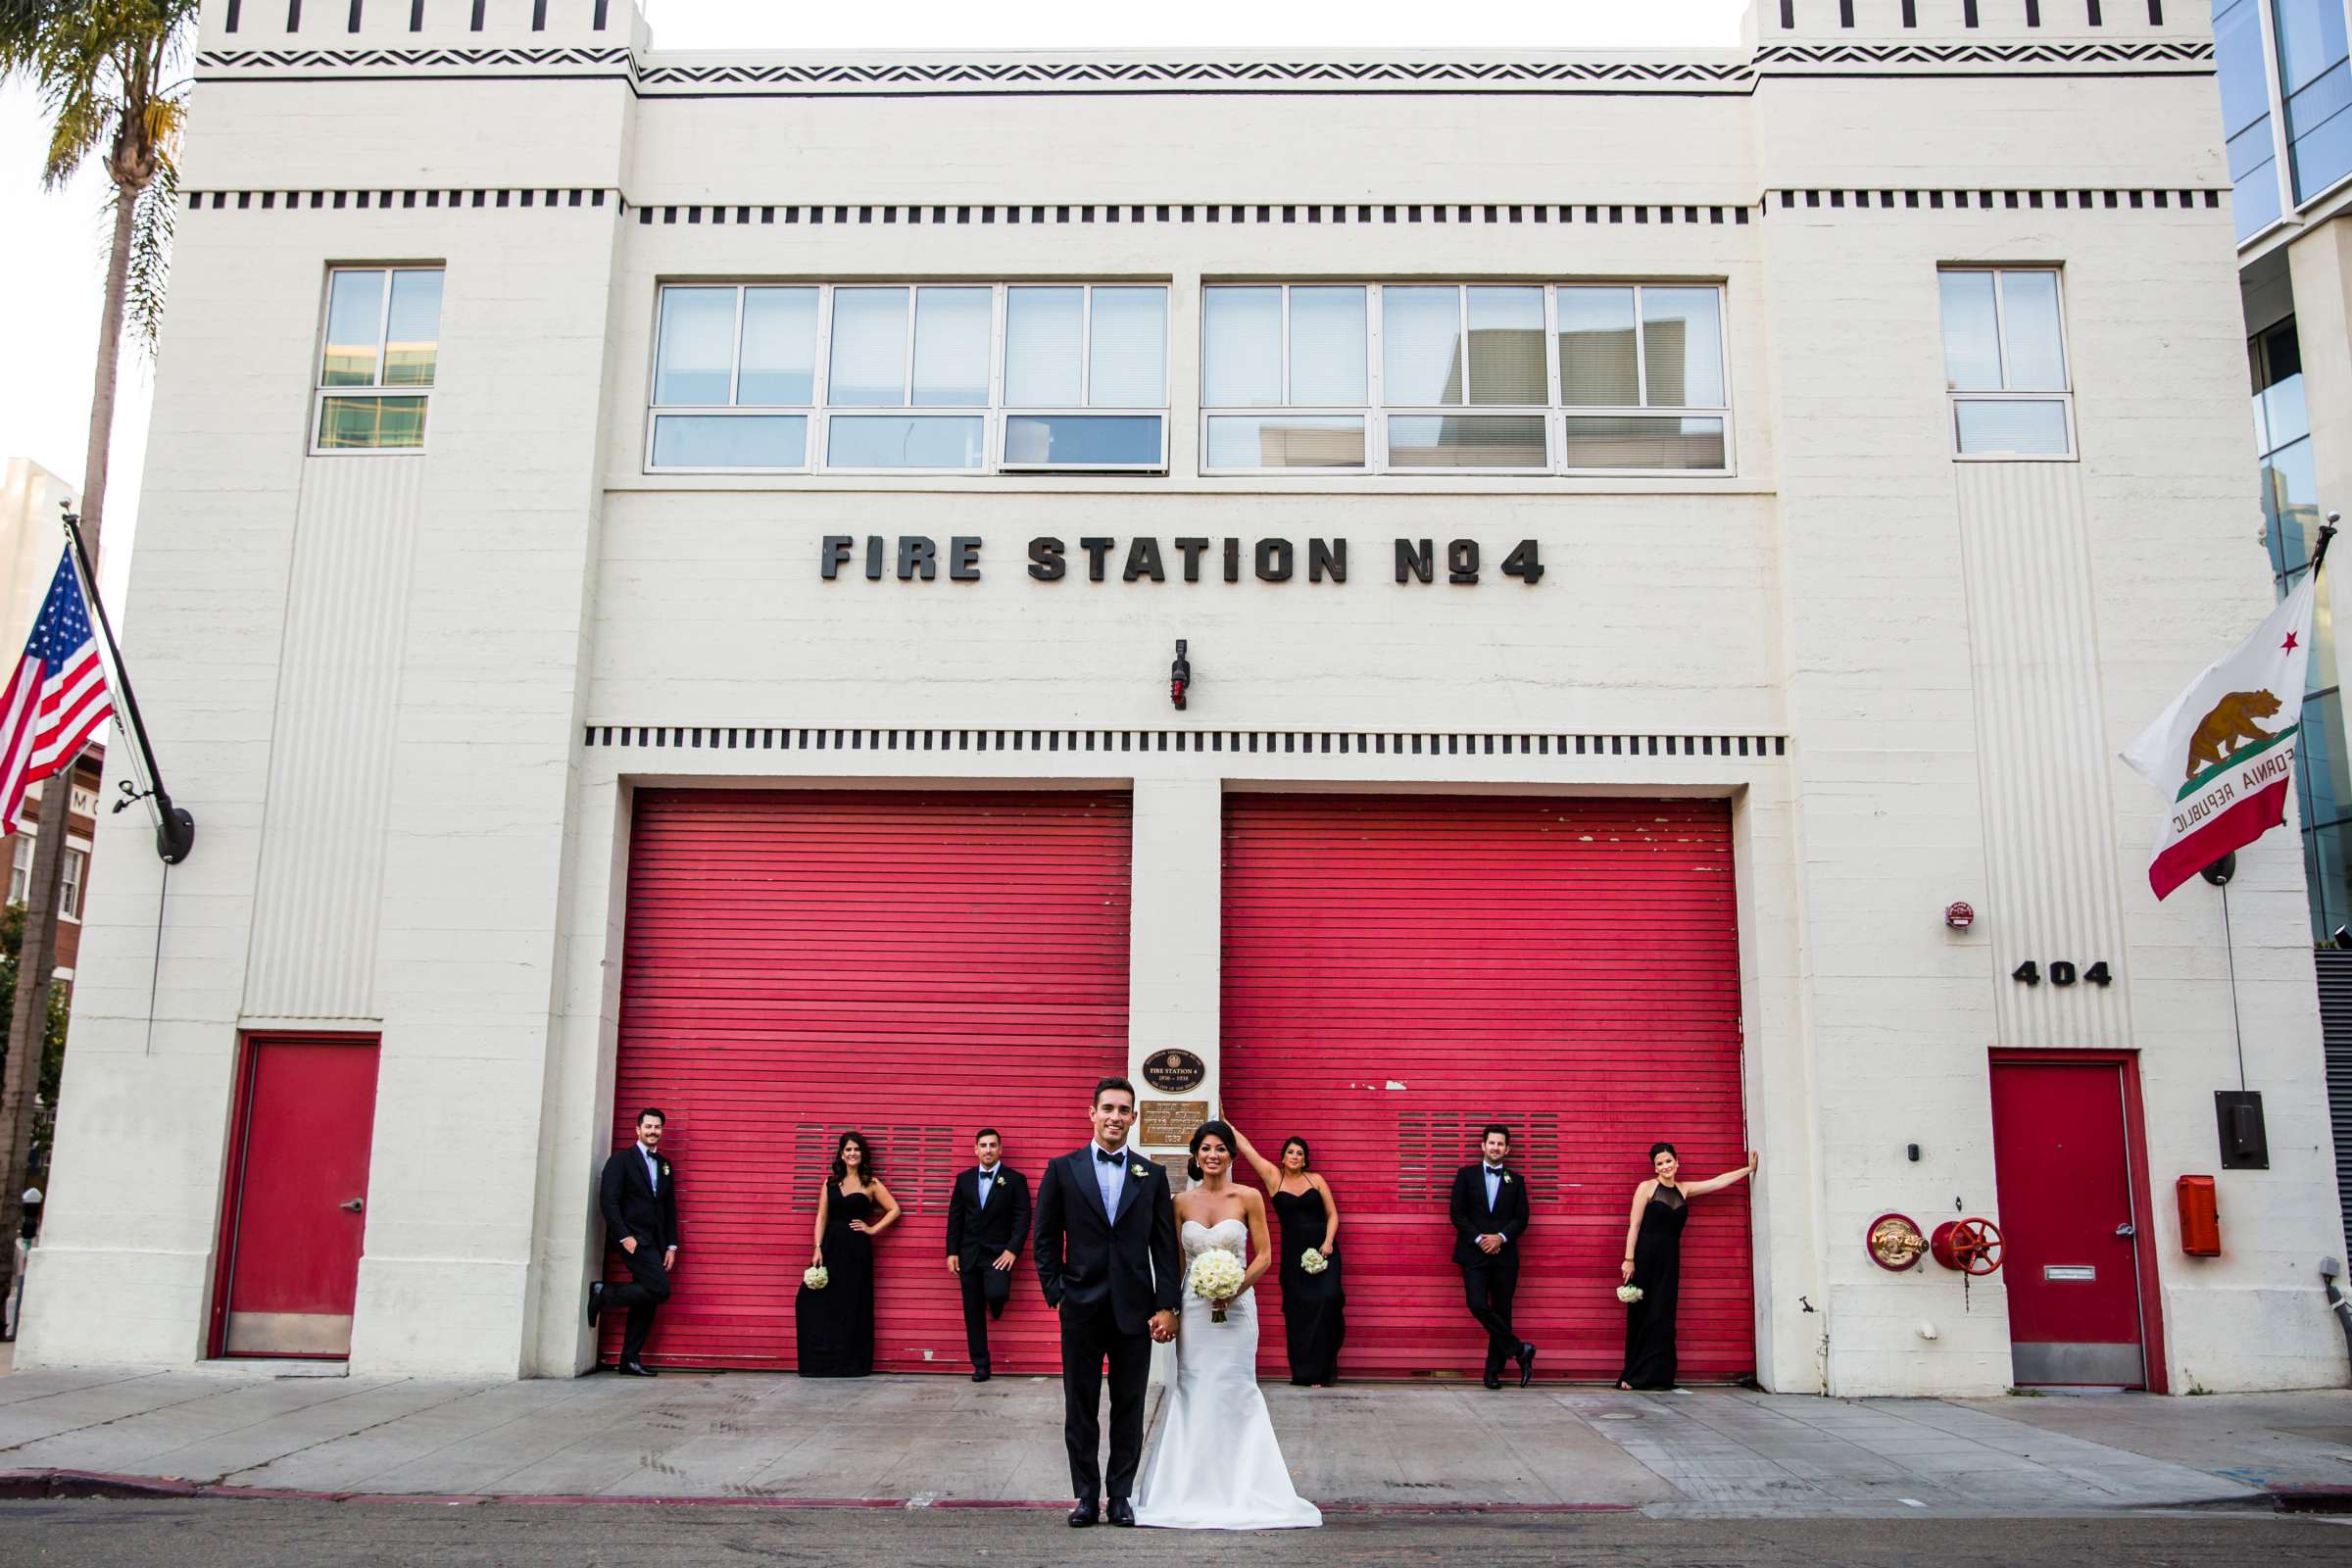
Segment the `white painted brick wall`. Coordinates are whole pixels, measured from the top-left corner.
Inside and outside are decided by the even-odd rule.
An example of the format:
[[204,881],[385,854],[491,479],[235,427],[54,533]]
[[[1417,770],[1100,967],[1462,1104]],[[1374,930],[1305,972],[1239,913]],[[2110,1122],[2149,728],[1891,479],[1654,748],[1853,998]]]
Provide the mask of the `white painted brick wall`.
[[[2065,268],[2102,733],[2050,736],[2104,758],[2269,603],[2255,549],[2229,209],[1780,208],[1778,190],[2198,189],[2226,183],[2208,75],[1770,80],[1750,95],[1447,94],[635,98],[613,81],[244,81],[217,73],[201,86],[190,186],[222,191],[606,188],[603,209],[204,210],[187,215],[160,383],[129,649],[173,784],[204,822],[199,854],[172,875],[150,1036],[157,873],[132,817],[113,819],[90,912],[56,1186],[24,1357],[181,1362],[199,1353],[267,783],[321,269],[331,261],[446,261],[450,287],[400,699],[376,974],[385,1043],[354,1366],[368,1371],[566,1375],[589,1359],[577,1307],[598,1233],[585,1195],[609,1134],[629,787],[643,779],[1136,783],[1134,1044],[1214,1046],[1217,793],[1225,784],[1709,792],[1735,801],[1749,1123],[1768,1159],[1754,1196],[1759,1368],[1768,1387],[1855,1393],[1989,1393],[2010,1377],[2002,1284],[1878,1271],[1859,1244],[1876,1213],[1996,1213],[1984,1055],[1999,1036],[1984,805],[2017,781],[1983,775],[1972,645],[2004,630],[1964,571],[1934,273],[1946,261]],[[1250,277],[1713,277],[1726,282],[1739,472],[1687,480],[1206,479],[1196,472],[1200,286]],[[1161,478],[648,478],[641,451],[656,286],[692,276],[1158,278],[1171,285],[1173,471]],[[2317,1104],[2316,1022],[2295,850],[2283,832],[2248,855],[2231,902],[2249,1077],[2272,1106],[2274,1170],[2224,1177],[2225,1258],[2185,1261],[2170,1229],[2171,1178],[2215,1164],[2211,1095],[2237,1071],[2210,889],[2154,906],[2139,878],[2152,792],[2114,763],[2098,800],[2121,868],[2120,1042],[2139,1049],[2174,1388],[2341,1382],[2344,1355],[2308,1265],[2340,1232]],[[584,724],[1170,726],[1788,735],[1785,759],[1696,759],[654,752],[580,747]],[[1743,223],[703,223],[618,212],[628,203],[1681,203],[1770,208]],[[1351,582],[1032,583],[1021,551],[1037,535],[1348,537]],[[822,535],[984,536],[980,584],[817,579]],[[1479,537],[1491,578],[1474,589],[1393,584],[1390,539]],[[1492,571],[1516,538],[1539,538],[1550,575],[1530,590]],[[1165,705],[1176,637],[1192,641],[1196,705],[1180,721]],[[1805,0],[1796,41],[1846,41],[1816,0]],[[2194,40],[2198,26],[2121,21],[2113,37]],[[1958,898],[1985,923],[1956,937],[1937,918]],[[1864,42],[1892,36],[1891,7],[1864,4]],[[465,1161],[421,1160],[456,1124]]]

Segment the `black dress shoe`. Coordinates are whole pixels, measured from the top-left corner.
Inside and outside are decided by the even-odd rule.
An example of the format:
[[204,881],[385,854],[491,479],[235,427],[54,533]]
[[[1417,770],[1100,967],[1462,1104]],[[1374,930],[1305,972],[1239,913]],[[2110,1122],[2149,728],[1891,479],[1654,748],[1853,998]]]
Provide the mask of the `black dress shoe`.
[[1107,1513],[1108,1521],[1114,1527],[1133,1527],[1137,1523],[1132,1505],[1128,1498],[1114,1497],[1109,1501]]
[[594,1329],[598,1324],[602,1308],[605,1286],[602,1281],[590,1283],[586,1310],[587,1324]]
[[1098,1506],[1092,1499],[1081,1499],[1068,1515],[1068,1524],[1073,1528],[1093,1527],[1098,1522]]
[[1502,1385],[1498,1371],[1488,1371],[1483,1378],[1484,1387],[1490,1390],[1499,1390]]
[[622,1363],[616,1369],[618,1375],[626,1377],[649,1378],[659,1375],[639,1363]]
[[1537,1348],[1531,1343],[1523,1342],[1519,1348],[1517,1354],[1520,1370],[1519,1385],[1523,1390],[1530,1385],[1537,1352]]
[[992,1374],[989,1368],[982,1367],[973,1369],[970,1380],[977,1383],[984,1383],[991,1380]]

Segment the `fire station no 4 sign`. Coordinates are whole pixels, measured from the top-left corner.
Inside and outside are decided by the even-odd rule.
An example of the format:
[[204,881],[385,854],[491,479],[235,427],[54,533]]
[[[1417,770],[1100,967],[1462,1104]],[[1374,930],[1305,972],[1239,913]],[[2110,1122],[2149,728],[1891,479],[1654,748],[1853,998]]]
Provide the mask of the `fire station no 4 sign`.
[[[1026,540],[1025,568],[1033,581],[1055,582],[1083,577],[1088,582],[1152,583],[1221,581],[1348,583],[1350,575],[1350,541],[1345,538],[1285,538],[1136,537],[1040,535]],[[857,563],[867,580],[978,581],[983,577],[986,541],[982,536],[952,536],[944,542],[927,535],[836,535],[823,538],[819,558],[820,578],[834,581]],[[1533,587],[1545,573],[1538,539],[1491,545],[1474,538],[1395,537],[1383,562],[1396,584],[1471,586],[1499,577]]]

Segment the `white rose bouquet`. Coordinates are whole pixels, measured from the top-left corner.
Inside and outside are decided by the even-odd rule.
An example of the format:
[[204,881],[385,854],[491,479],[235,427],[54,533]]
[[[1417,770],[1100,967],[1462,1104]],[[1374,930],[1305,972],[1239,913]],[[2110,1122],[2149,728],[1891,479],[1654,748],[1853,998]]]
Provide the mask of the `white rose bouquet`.
[[1190,1271],[1189,1284],[1193,1294],[1212,1303],[1212,1322],[1226,1321],[1225,1303],[1242,1290],[1245,1274],[1242,1263],[1222,1248],[1203,1251],[1195,1261]]
[[1328,1258],[1319,1249],[1309,1248],[1302,1252],[1300,1262],[1302,1271],[1311,1276],[1320,1274],[1328,1268]]
[[1643,1298],[1644,1294],[1641,1287],[1625,1284],[1616,1288],[1615,1294],[1620,1302],[1629,1305],[1639,1302]]
[[819,1265],[808,1268],[804,1274],[804,1284],[808,1290],[821,1291],[829,1285],[829,1273],[825,1267]]

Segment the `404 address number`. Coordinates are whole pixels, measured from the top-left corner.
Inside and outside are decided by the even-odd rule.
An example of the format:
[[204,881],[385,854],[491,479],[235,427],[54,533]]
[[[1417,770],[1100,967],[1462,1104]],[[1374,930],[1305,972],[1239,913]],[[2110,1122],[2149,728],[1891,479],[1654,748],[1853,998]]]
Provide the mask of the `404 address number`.
[[[2069,960],[2050,960],[2046,976],[2052,985],[2061,987],[2072,986],[2079,981],[2104,987],[2111,983],[2112,975],[2107,960],[2099,960],[2079,971],[2076,964]],[[2045,976],[2035,960],[2028,959],[2012,971],[2011,978],[2030,986],[2038,986]]]

